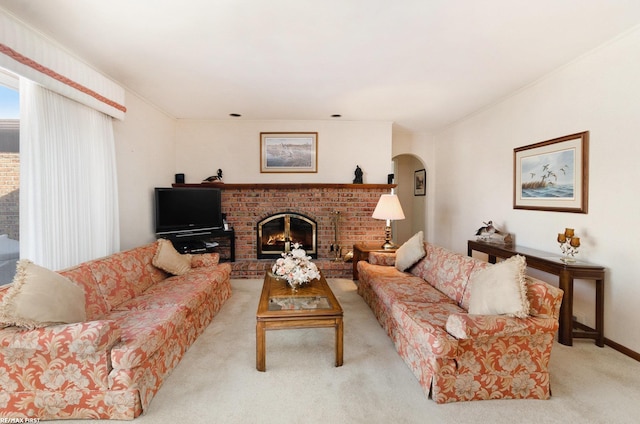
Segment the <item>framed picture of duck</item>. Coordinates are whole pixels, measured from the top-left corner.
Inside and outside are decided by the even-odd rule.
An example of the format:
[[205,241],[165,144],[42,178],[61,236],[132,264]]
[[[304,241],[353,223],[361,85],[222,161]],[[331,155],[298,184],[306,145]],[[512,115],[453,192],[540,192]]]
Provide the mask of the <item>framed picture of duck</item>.
[[284,132],[279,133],[265,132],[260,132],[260,141],[261,173],[317,173],[317,152],[318,132],[304,132],[300,133]]
[[514,148],[514,184],[513,209],[523,209],[581,213],[588,213],[588,152],[589,132],[585,131],[521,147]]

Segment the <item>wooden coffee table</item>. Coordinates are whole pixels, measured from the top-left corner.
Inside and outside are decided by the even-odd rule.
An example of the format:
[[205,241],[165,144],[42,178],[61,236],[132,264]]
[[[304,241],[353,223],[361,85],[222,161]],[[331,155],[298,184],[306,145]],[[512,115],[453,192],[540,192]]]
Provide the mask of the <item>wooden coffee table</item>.
[[335,328],[335,367],[343,365],[343,311],[324,277],[313,281],[295,291],[289,287],[285,280],[277,279],[268,271],[265,278],[256,316],[256,367],[258,371],[266,371],[266,330],[275,330],[305,328]]

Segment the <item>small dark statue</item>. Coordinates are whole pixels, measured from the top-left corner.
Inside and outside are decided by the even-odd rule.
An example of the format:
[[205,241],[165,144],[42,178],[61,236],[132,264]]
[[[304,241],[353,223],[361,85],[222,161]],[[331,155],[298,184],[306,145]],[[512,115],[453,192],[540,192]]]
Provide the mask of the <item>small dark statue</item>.
[[362,170],[358,165],[355,170],[355,177],[353,181],[354,184],[363,184],[363,172]]

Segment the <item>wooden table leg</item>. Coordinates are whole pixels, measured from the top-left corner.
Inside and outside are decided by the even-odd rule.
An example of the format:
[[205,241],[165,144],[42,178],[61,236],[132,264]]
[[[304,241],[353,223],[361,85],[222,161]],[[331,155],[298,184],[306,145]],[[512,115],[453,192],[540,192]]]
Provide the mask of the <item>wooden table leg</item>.
[[339,317],[336,321],[336,332],[335,336],[336,338],[335,342],[336,354],[336,362],[335,366],[338,367],[343,365],[343,319]]
[[604,280],[600,279],[596,281],[596,322],[595,329],[597,333],[596,345],[600,347],[604,347],[604,332],[603,334],[604,326]]
[[266,337],[265,322],[258,321],[256,325],[256,370],[263,372],[266,370]]
[[572,346],[573,334],[573,279],[567,270],[560,271],[559,280],[559,287],[564,292],[560,309],[559,326],[558,339],[559,343],[568,346]]

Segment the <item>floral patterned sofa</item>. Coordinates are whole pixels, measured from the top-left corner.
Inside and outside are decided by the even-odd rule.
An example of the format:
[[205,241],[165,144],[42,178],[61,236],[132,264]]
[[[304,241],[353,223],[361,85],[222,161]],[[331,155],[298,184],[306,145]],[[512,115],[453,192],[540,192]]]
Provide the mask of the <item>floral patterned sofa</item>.
[[387,253],[370,253],[369,262],[362,261],[358,263],[359,276],[358,291],[372,309],[375,315],[394,343],[398,352],[418,379],[425,392],[437,403],[489,399],[525,398],[546,399],[550,397],[550,383],[548,365],[555,334],[557,330],[562,291],[542,281],[523,275],[522,282],[526,294],[528,312],[525,317],[492,314],[486,315],[468,313],[471,295],[470,282],[483,270],[496,265],[454,253],[440,247],[424,243],[425,256],[403,273],[394,266],[396,255]]
[[[145,411],[154,395],[188,348],[206,328],[231,293],[230,279],[231,265],[226,263],[218,264],[218,253],[186,256],[190,262],[190,269],[182,275],[172,276],[153,265],[159,241],[151,244],[84,263],[58,273],[84,288],[86,321],[28,329],[12,326],[0,329],[0,418],[32,419],[133,419]],[[0,302],[10,287],[4,285],[0,290]]]

